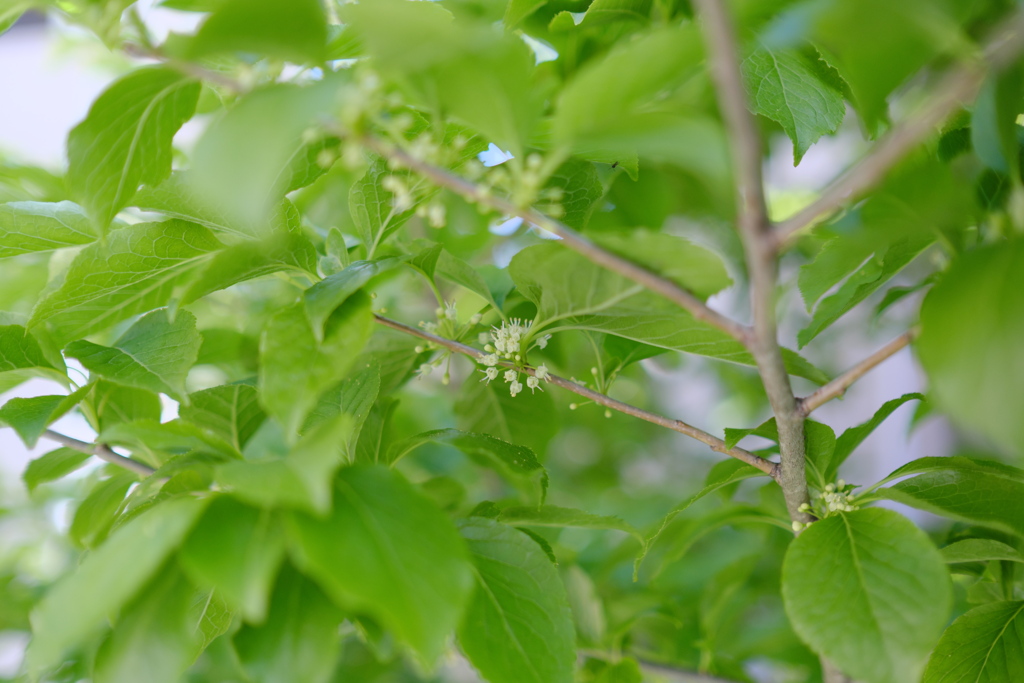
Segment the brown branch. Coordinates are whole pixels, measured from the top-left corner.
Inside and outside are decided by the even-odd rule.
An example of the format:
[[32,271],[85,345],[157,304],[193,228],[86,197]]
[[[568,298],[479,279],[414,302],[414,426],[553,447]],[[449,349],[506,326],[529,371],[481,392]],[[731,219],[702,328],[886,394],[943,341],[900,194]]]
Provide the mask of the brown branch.
[[737,207],[739,231],[744,246],[750,283],[750,293],[753,316],[753,334],[747,345],[755,359],[777,423],[781,458],[780,482],[791,519],[803,523],[811,522],[814,518],[799,509],[809,501],[805,469],[804,417],[798,409],[777,338],[775,303],[777,272],[776,254],[763,191],[761,142],[754,118],[748,109],[738,59],[738,47],[724,0],[695,0],[701,17],[720,109],[728,129],[733,159],[733,171],[737,181]]
[[119,454],[115,452],[104,444],[85,442],[49,429],[46,429],[42,435],[46,438],[59,443],[64,446],[99,458],[107,462],[129,470],[143,477],[153,474],[155,469],[145,464]]
[[750,334],[747,328],[710,308],[697,297],[677,284],[599,246],[568,226],[532,208],[523,208],[504,198],[481,192],[478,186],[446,170],[416,158],[397,147],[372,138],[361,138],[360,143],[373,151],[418,173],[437,185],[452,191],[471,201],[477,202],[502,213],[520,218],[561,237],[564,245],[604,268],[618,273],[675,303],[690,313],[696,319],[714,326],[745,344]]
[[847,389],[860,378],[872,369],[911,343],[918,333],[919,329],[915,328],[904,333],[827,384],[821,387],[811,394],[798,400],[800,412],[806,416],[825,403],[844,394]]
[[831,214],[847,202],[855,199],[881,181],[889,170],[912,149],[935,133],[936,128],[967,103],[974,99],[990,70],[998,70],[1007,66],[1024,48],[1024,10],[1015,13],[995,30],[985,44],[979,61],[960,65],[945,76],[927,102],[914,114],[895,126],[878,141],[867,155],[827,186],[816,200],[793,216],[778,225],[774,234],[775,245],[779,249],[787,248],[820,217]]
[[[615,399],[574,382],[555,375],[549,375],[550,383],[608,408],[652,423],[686,435],[711,447],[711,449],[742,461],[778,479],[778,464],[738,447],[729,448],[724,441],[700,429],[679,420],[668,418],[642,409]],[[377,322],[390,328],[425,340],[454,352],[477,359],[486,354],[470,346],[426,332],[422,330],[379,315],[374,315]],[[536,375],[533,367],[519,370],[530,376]],[[508,364],[501,364],[506,367],[513,367]]]

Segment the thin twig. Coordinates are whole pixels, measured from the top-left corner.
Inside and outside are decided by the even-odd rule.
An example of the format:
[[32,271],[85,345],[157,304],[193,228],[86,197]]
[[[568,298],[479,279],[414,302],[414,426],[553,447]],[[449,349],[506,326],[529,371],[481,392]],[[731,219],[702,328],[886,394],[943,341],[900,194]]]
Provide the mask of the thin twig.
[[[668,418],[642,409],[615,399],[574,382],[555,375],[548,375],[550,383],[581,396],[607,408],[641,419],[686,435],[709,446],[714,450],[747,463],[777,479],[778,475],[777,464],[738,447],[729,448],[724,441],[700,429],[679,420]],[[456,341],[444,338],[391,319],[376,315],[377,322],[395,330],[420,338],[447,349],[477,359],[484,355],[482,351]],[[520,370],[530,376],[535,375],[535,370],[530,367]]]
[[803,523],[811,522],[814,518],[799,509],[809,501],[805,470],[804,416],[799,412],[777,338],[775,303],[777,262],[763,189],[761,143],[755,120],[748,108],[738,60],[738,47],[724,0],[695,0],[702,19],[719,106],[728,128],[733,160],[733,170],[737,180],[737,207],[739,231],[744,247],[750,283],[750,293],[753,316],[753,335],[747,344],[757,364],[778,428],[781,462],[780,482],[791,519]]
[[240,81],[224,73],[209,69],[193,62],[186,61],[171,57],[156,49],[133,43],[128,42],[123,44],[121,48],[128,56],[138,59],[151,59],[159,62],[185,75],[219,86],[236,93],[244,93],[251,89]]
[[85,442],[49,429],[46,429],[42,435],[46,438],[59,443],[64,446],[90,455],[94,455],[102,460],[134,472],[144,477],[153,474],[156,470],[148,465],[118,454],[104,444]]
[[687,311],[695,318],[719,329],[745,344],[750,334],[746,327],[711,309],[695,295],[671,281],[601,247],[568,226],[532,208],[520,207],[505,198],[482,193],[478,186],[446,170],[416,158],[394,146],[373,138],[360,138],[361,144],[384,157],[394,161],[426,177],[435,184],[450,190],[463,197],[505,214],[518,217],[562,238],[562,243],[598,265],[620,274],[675,303]]
[[800,412],[806,416],[825,403],[844,394],[847,389],[861,377],[878,365],[911,343],[918,333],[918,329],[914,328],[899,336],[871,355],[855,365],[844,373],[806,397],[798,400]]
[[983,47],[981,61],[959,65],[943,78],[934,93],[920,109],[886,133],[862,159],[826,187],[814,202],[777,226],[774,236],[776,247],[783,250],[789,246],[820,217],[832,214],[846,202],[857,198],[881,181],[888,171],[911,150],[936,132],[937,127],[963,106],[974,99],[990,70],[1005,68],[1024,48],[1024,11],[1018,11],[996,29]]

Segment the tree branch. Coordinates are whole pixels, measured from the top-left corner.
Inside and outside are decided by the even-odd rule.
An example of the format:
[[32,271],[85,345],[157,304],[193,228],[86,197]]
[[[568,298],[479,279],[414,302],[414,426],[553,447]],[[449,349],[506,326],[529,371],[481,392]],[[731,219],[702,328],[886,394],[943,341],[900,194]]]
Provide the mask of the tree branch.
[[42,436],[64,446],[99,458],[107,462],[129,470],[144,477],[153,474],[156,470],[150,466],[119,454],[103,444],[85,442],[46,428]]
[[761,143],[754,118],[748,110],[738,60],[738,48],[724,0],[694,0],[703,22],[711,69],[722,114],[725,120],[732,145],[733,171],[737,180],[737,206],[739,230],[744,246],[750,283],[750,294],[753,313],[753,334],[748,346],[756,362],[777,423],[781,458],[780,482],[791,519],[806,524],[814,519],[799,508],[809,501],[805,470],[804,417],[799,411],[777,339],[775,300],[777,273],[776,254],[763,191]]
[[793,216],[779,224],[773,236],[777,249],[786,249],[821,216],[833,213],[848,201],[854,200],[882,180],[886,173],[913,148],[933,134],[935,129],[965,104],[973,100],[989,72],[1006,67],[1024,48],[1024,11],[1018,11],[998,27],[986,42],[979,61],[960,65],[945,76],[927,102],[913,115],[894,127],[879,140],[868,154],[824,189],[816,200]]
[[878,365],[911,343],[919,332],[917,327],[904,333],[827,384],[821,387],[811,394],[797,401],[801,413],[806,416],[825,403],[844,394],[846,390],[861,377]]
[[[683,669],[673,666],[641,658],[630,654],[642,670],[659,675],[677,683],[735,683],[734,681],[709,674]],[[599,650],[589,649],[579,649],[578,656],[585,658],[598,659],[604,661],[613,661],[612,656]]]
[[482,193],[476,185],[446,170],[416,158],[400,149],[376,139],[365,137],[358,141],[367,148],[424,176],[436,185],[452,191],[471,201],[475,201],[501,213],[518,217],[561,237],[563,244],[596,264],[620,274],[675,303],[690,313],[696,319],[709,324],[746,344],[750,335],[747,328],[710,308],[701,300],[677,284],[599,246],[568,226],[532,208],[523,208],[504,198]]
[[[641,419],[686,435],[711,447],[711,449],[747,463],[778,480],[778,464],[738,447],[728,448],[724,441],[700,429],[681,421],[662,416],[612,398],[574,382],[555,375],[549,375],[550,383],[581,396],[607,408]],[[444,338],[379,315],[374,315],[377,322],[400,332],[423,339],[454,352],[477,359],[484,355],[482,351],[456,341]],[[535,375],[535,370],[531,368],[520,370],[528,375]],[[513,367],[509,364],[502,363],[503,367]]]

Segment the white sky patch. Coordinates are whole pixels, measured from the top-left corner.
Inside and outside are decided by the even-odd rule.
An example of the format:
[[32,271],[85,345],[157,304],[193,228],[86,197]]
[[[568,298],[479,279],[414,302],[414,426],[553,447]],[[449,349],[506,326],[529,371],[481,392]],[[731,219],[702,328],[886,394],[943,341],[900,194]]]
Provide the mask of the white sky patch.
[[536,64],[557,60],[560,54],[550,45],[521,32],[519,34],[521,38],[531,49],[534,52]]
[[519,217],[512,217],[500,223],[489,225],[489,232],[496,235],[503,236],[509,236],[515,233],[523,223],[523,219]]
[[501,150],[495,143],[490,143],[488,149],[478,154],[477,158],[482,162],[485,167],[491,167],[499,165],[515,157],[510,152]]

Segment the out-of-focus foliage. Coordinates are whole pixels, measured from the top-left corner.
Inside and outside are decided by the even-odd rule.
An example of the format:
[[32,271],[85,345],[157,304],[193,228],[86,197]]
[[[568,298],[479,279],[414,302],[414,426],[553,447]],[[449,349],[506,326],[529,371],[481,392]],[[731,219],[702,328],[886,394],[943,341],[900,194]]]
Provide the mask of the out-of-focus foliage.
[[[779,436],[750,354],[738,340],[562,244],[544,229],[491,208],[495,196],[559,219],[590,241],[727,310],[748,285],[735,219],[731,139],[718,110],[701,20],[685,0],[163,0],[164,11],[199,13],[198,29],[155,44],[129,0],[0,1],[0,32],[31,8],[91,31],[108,49],[159,60],[118,75],[68,137],[66,169],[42,169],[0,159],[0,391],[43,378],[48,394],[5,401],[0,417],[29,446],[53,441],[47,430],[65,414],[80,414],[103,443],[154,472],[146,477],[64,446],[39,456],[25,469],[26,504],[0,510],[0,523],[33,530],[0,554],[0,631],[32,632],[23,674],[45,681],[340,682],[636,683],[671,680],[673,668],[738,682],[823,681],[823,658],[863,683],[1017,681],[1024,677],[1024,391],[1024,201],[1020,153],[1023,73],[1017,64],[989,77],[976,100],[894,167],[873,191],[816,222],[783,257],[783,354],[794,387],[805,395],[840,371],[832,353],[839,339],[862,340],[874,316],[886,330],[921,326],[915,345],[929,391],[894,397],[841,433],[816,420],[806,423],[808,479],[816,521],[795,539],[779,485],[762,472],[653,425],[565,392],[543,376],[555,373],[644,410],[669,414],[699,379],[705,413],[681,418],[717,425],[726,441],[774,458]],[[844,150],[865,147],[918,105],[948,67],[974,58],[987,31],[1016,6],[1005,1],[741,0],[727,4],[737,26],[742,83],[773,162],[804,164],[821,138]],[[945,414],[964,431],[964,455],[910,462],[879,483],[850,484],[838,478],[869,434],[905,403]],[[891,499],[952,521],[928,535],[900,513],[868,505]],[[776,220],[807,204],[808,197],[768,188]],[[415,334],[417,330],[474,347],[481,363]],[[395,161],[399,153],[436,169],[432,176]],[[202,134],[188,145],[176,133],[190,120]],[[461,192],[441,188],[443,173],[462,177]]]

